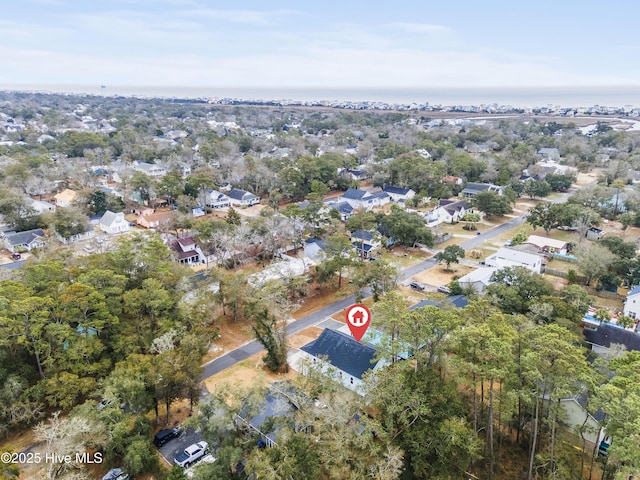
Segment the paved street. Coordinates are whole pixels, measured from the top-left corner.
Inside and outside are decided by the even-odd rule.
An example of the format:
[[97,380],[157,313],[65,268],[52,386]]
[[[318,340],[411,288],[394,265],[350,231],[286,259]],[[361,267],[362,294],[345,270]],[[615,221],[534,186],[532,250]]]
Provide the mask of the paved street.
[[[203,380],[263,350],[262,344],[254,340],[231,351],[204,365],[204,371],[201,379]],[[300,319],[291,323],[287,327],[287,336],[298,333],[308,327],[317,325],[324,321],[328,318],[355,303],[355,295],[350,295]],[[520,224],[525,220],[522,215],[503,224],[493,228],[482,234],[464,241],[461,246],[466,250],[479,246],[485,241],[491,239]],[[431,258],[402,270],[399,276],[399,283],[405,282],[413,276],[436,265],[437,261]],[[368,298],[372,292],[365,288],[362,292],[364,298]],[[555,200],[557,202],[564,201],[568,193]]]

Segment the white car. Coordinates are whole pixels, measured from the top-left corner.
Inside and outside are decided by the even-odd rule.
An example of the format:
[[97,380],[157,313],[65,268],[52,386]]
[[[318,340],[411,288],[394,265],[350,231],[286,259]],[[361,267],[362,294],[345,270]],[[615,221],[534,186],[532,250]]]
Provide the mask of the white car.
[[207,453],[208,443],[204,441],[199,442],[189,446],[183,451],[178,453],[174,459],[175,463],[176,464],[182,467],[187,467],[195,462],[201,458]]

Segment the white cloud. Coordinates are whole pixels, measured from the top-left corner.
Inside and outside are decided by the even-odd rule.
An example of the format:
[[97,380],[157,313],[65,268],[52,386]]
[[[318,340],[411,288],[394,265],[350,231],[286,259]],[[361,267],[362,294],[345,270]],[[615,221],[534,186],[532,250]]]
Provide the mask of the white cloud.
[[443,25],[430,24],[420,23],[398,22],[388,24],[392,27],[394,27],[400,30],[403,30],[409,33],[428,34],[447,34],[452,32],[449,28]]

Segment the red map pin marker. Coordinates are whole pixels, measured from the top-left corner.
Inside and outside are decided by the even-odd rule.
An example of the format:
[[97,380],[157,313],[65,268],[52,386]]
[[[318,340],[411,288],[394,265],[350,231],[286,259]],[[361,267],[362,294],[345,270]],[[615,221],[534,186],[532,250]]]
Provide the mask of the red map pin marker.
[[366,332],[370,324],[371,318],[371,312],[365,305],[359,304],[354,304],[347,309],[346,314],[346,322],[354,338],[359,342]]

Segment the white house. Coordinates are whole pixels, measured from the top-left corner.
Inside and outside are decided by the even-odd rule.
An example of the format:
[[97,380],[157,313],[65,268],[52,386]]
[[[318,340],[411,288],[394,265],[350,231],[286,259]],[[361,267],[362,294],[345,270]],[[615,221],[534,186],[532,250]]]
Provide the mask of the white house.
[[508,248],[501,248],[496,252],[485,259],[485,265],[488,267],[500,268],[511,267],[524,267],[533,272],[540,274],[542,270],[542,256]]
[[175,260],[180,263],[190,265],[195,265],[200,263],[201,259],[204,255],[192,236],[174,239],[170,244],[170,248],[174,254]]
[[10,252],[15,253],[27,251],[30,251],[35,248],[39,248],[44,246],[46,236],[42,229],[35,229],[33,230],[18,232],[12,232],[4,233],[2,237],[5,246]]
[[398,202],[404,202],[415,197],[416,192],[412,189],[408,188],[397,187],[395,186],[387,185],[383,188],[383,192],[385,192],[391,197],[391,201]]
[[465,200],[456,201],[446,200],[440,200],[438,205],[428,216],[429,223],[454,223],[462,220],[467,210],[467,205]]
[[150,176],[150,177],[158,179],[164,177],[168,173],[165,167],[157,164],[153,164],[145,162],[136,161],[133,165],[133,171],[139,171],[144,173]]
[[477,183],[469,182],[461,192],[462,196],[466,198],[471,198],[475,197],[478,193],[487,191],[492,192],[498,193],[499,195],[503,195],[504,191],[503,187],[485,183]]
[[320,240],[315,238],[310,238],[305,241],[304,248],[304,257],[310,259],[314,261],[320,261],[324,260],[325,256],[324,247],[325,249],[324,240]]
[[478,293],[482,293],[484,289],[491,283],[491,277],[496,270],[495,268],[489,267],[480,267],[457,280],[459,284],[462,288],[473,287]]
[[640,317],[640,286],[637,286],[628,292],[627,297],[624,304],[624,314],[633,318]]
[[346,201],[355,209],[359,209],[368,210],[374,207],[383,205],[389,202],[391,198],[388,193],[384,192],[373,193],[367,190],[363,190],[350,188],[340,197],[340,201]]
[[99,221],[99,226],[102,231],[108,234],[115,234],[124,233],[128,232],[130,227],[124,216],[124,213],[120,212],[119,213],[115,213],[111,211],[106,211],[103,215]]
[[238,189],[233,189],[226,194],[232,205],[236,206],[247,207],[254,205],[260,202],[260,198],[256,195],[250,192],[244,190]]
[[357,341],[351,336],[336,330],[324,329],[320,336],[316,339],[300,348],[300,352],[290,362],[294,368],[304,374],[308,372],[309,365],[318,365],[324,374],[329,374],[347,388],[363,396],[362,378],[369,369],[374,371],[384,366],[384,362],[377,360],[377,354],[375,348]]
[[54,212],[57,206],[52,203],[40,200],[30,199],[30,205],[32,209],[37,213],[35,214],[41,214],[49,212]]
[[221,208],[230,207],[231,203],[230,198],[226,195],[216,190],[207,190],[206,193],[205,205],[210,208],[216,209]]

